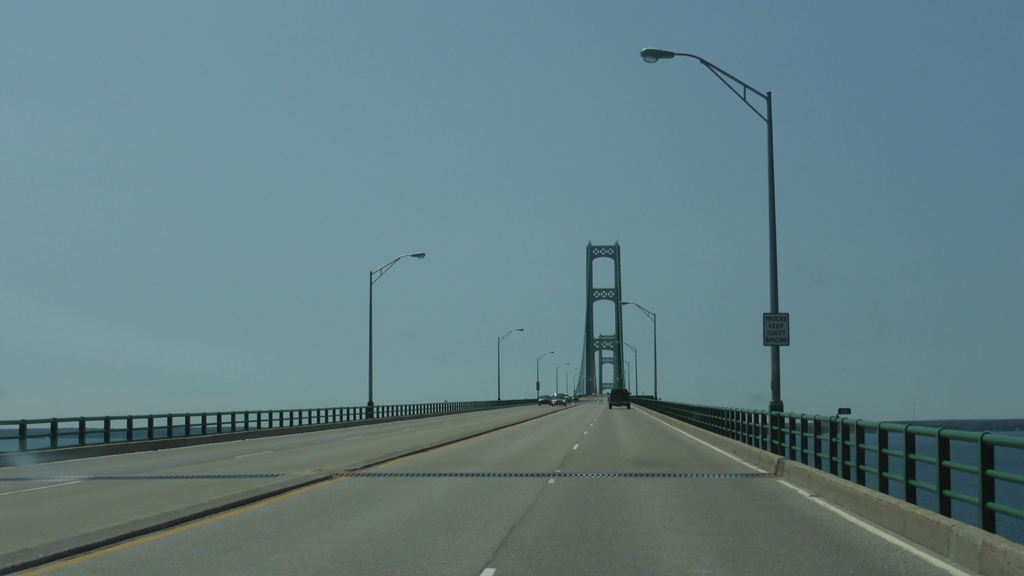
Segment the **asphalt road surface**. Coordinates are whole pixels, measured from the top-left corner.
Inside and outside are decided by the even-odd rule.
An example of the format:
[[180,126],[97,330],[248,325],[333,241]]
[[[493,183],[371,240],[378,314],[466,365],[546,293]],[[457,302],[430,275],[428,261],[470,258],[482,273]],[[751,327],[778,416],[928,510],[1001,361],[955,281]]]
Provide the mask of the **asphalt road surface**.
[[[672,421],[638,408],[609,410],[602,399],[566,408],[524,407],[464,418],[466,430],[487,419],[523,420],[526,414],[548,414],[463,441],[349,473],[372,452],[395,451],[402,444],[460,425],[454,417],[354,428],[343,431],[231,443],[243,446],[166,451],[182,470],[194,470],[205,475],[292,473],[332,472],[330,478],[242,507],[23,572],[27,574],[151,574],[456,575],[475,576],[597,574],[632,575],[934,575],[963,573],[889,536],[868,529],[774,477],[707,446],[679,429]],[[130,482],[92,480],[104,486],[103,506],[116,516],[120,504],[130,508],[162,505],[157,488],[158,480]],[[110,464],[130,465],[132,474],[142,473],[132,459],[105,458],[76,465],[111,474]],[[76,484],[42,490],[66,505],[74,505]],[[3,511],[8,496],[0,495],[0,520],[38,524],[27,511],[19,520]],[[194,485],[242,482],[246,479],[193,480]],[[147,455],[151,467],[166,470],[159,453]],[[374,436],[371,452],[352,450],[355,445]],[[174,490],[189,492],[188,481],[177,481]]]

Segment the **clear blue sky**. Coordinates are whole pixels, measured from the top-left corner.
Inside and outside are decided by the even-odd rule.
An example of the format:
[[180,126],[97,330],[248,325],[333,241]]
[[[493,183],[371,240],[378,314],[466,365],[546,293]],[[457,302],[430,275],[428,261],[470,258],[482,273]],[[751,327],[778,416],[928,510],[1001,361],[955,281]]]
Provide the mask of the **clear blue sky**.
[[[520,326],[502,345],[503,398],[533,397],[537,356],[546,392],[552,390],[556,366],[580,363],[584,339],[586,244],[621,243],[623,296],[658,313],[659,391],[665,399],[725,406],[767,407],[771,357],[761,341],[761,314],[769,310],[765,124],[696,60],[680,59],[645,65],[638,52],[647,45],[700,55],[753,86],[774,93],[780,308],[791,315],[792,345],[782,350],[782,396],[789,411],[827,414],[844,405],[862,418],[1024,417],[1024,33],[1024,4],[1014,1],[968,2],[612,2],[62,2],[0,3],[0,419],[161,412],[348,406],[366,403],[368,273],[404,253],[425,251],[426,260],[403,259],[375,285],[375,399],[378,404],[494,398],[497,337]],[[640,389],[652,392],[652,323],[637,310],[626,307],[624,337],[639,350]]]

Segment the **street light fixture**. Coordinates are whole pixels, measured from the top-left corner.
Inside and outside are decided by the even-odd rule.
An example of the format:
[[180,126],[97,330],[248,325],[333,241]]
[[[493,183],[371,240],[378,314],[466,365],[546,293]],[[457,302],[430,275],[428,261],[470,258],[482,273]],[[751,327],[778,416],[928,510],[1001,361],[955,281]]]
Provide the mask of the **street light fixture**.
[[[676,56],[688,57],[695,59],[711,71],[767,124],[768,193],[769,225],[770,293],[770,314],[779,314],[776,230],[774,157],[773,136],[772,103],[771,92],[762,93],[711,63],[693,54],[679,53],[653,48],[646,48],[640,52],[644,62],[654,63],[662,59],[670,59]],[[769,412],[781,412],[785,409],[781,398],[780,353],[779,346],[771,346],[771,399],[769,406]],[[760,97],[766,102],[766,112],[764,115],[747,100],[748,92]],[[743,88],[742,93],[725,79],[727,78]]]
[[536,389],[538,401],[540,396],[539,392],[540,392],[539,368],[539,363],[541,359],[545,356],[549,354],[553,354],[555,351],[546,352],[537,358],[537,362],[536,377],[537,377],[536,384]]
[[370,419],[374,417],[373,386],[373,285],[378,280],[397,262],[401,259],[407,257],[413,257],[419,259],[423,259],[426,254],[421,252],[399,256],[380,268],[370,272],[369,293],[369,337],[368,398],[366,418]]
[[654,359],[654,398],[658,400],[658,375],[657,352],[657,329],[656,314],[634,302],[621,302],[621,306],[630,305],[636,306],[652,320],[654,325],[654,337],[653,341]]
[[501,359],[500,348],[501,342],[511,334],[514,332],[522,332],[525,330],[522,328],[518,328],[510,331],[503,336],[498,338],[497,359],[497,399],[500,403],[501,399],[500,392],[501,389],[500,384],[501,375],[500,360]]

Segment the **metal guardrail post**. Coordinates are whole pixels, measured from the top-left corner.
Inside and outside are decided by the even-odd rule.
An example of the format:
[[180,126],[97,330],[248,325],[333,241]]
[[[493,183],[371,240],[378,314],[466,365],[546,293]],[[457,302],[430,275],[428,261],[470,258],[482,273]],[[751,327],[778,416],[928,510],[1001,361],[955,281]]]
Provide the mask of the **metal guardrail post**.
[[796,426],[796,417],[792,413],[784,417],[788,420],[788,430],[789,460],[798,461],[797,452],[798,443],[797,445]]
[[845,418],[840,420],[840,431],[841,471],[843,480],[850,480],[850,467],[851,463],[850,444],[850,426]]
[[190,438],[192,432],[191,419],[191,414],[186,412],[185,417],[185,436]]
[[126,429],[126,442],[134,442],[134,417],[129,415],[127,418]]
[[758,438],[758,448],[771,452],[770,443],[770,430],[767,426],[767,421],[768,415],[762,411],[755,414],[756,429]]
[[204,436],[208,434],[208,422],[207,413],[203,412],[201,416],[202,417],[201,424],[201,434]]
[[865,440],[865,433],[859,419],[854,424],[854,436],[856,460],[856,483],[861,486],[866,486],[865,454],[866,452],[864,448]]
[[822,464],[822,447],[821,436],[822,432],[821,422],[818,417],[814,417],[812,424],[814,438],[813,439],[813,460],[815,469],[823,471]]
[[27,451],[27,424],[26,420],[21,420],[19,423],[19,432],[18,436],[19,442],[19,451]]
[[985,432],[978,439],[978,450],[979,456],[978,469],[979,491],[979,519],[981,528],[992,533],[996,533],[996,513],[987,506],[991,503],[995,503],[996,499],[995,479],[990,476],[989,472],[995,469],[995,447],[985,441],[985,436],[991,433]]
[[838,444],[839,436],[839,426],[838,417],[830,417],[829,422],[829,473],[836,476],[839,476],[839,468],[840,452]]
[[111,419],[109,416],[105,416],[103,422],[103,444],[110,444],[111,434]]
[[946,463],[950,460],[950,439],[942,435],[943,428],[939,428],[936,432],[937,451],[936,458],[938,512],[944,516],[948,517],[952,517],[951,506],[952,500],[947,493],[951,490],[951,470]]
[[56,448],[59,446],[58,423],[57,418],[52,418],[50,424],[50,448]]
[[742,440],[745,444],[752,446],[755,444],[752,423],[752,416],[750,410],[741,410],[740,415],[741,420]]
[[250,427],[250,417],[249,419],[250,414],[248,410],[244,411],[244,429],[245,431],[249,431]]
[[166,419],[166,438],[173,438],[173,414],[167,414]]
[[78,419],[78,445],[83,447],[86,443],[86,420],[83,416]]
[[903,434],[904,436],[904,468],[905,500],[909,503],[917,505],[917,487],[912,483],[917,481],[916,468],[916,460],[914,457],[916,454],[916,435],[909,431],[910,425],[905,425]]
[[147,427],[147,440],[154,440],[154,427],[155,419],[152,414],[148,416]]
[[888,431],[879,426],[877,430],[878,456],[878,471],[879,469],[878,480],[879,492],[889,495],[889,479],[887,476],[889,473],[889,457],[887,453],[889,449],[889,442]]
[[808,437],[808,422],[806,414],[801,414],[800,421],[800,462],[806,466],[808,463],[809,440]]

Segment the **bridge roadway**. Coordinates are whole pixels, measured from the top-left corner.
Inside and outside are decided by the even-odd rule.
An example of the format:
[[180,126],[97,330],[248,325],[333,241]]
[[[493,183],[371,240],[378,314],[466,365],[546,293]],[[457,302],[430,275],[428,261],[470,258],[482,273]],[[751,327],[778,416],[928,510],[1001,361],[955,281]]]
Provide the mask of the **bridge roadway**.
[[[263,493],[314,483],[220,513],[25,570],[19,574],[226,574],[551,575],[579,574],[654,575],[928,575],[965,573],[853,522],[792,487],[687,435],[677,423],[639,408],[609,410],[603,400],[592,400],[567,408],[532,406],[354,427],[330,431],[1,469],[0,479],[0,567],[26,561],[28,555],[53,557],[71,548],[224,506]],[[391,460],[350,475],[346,471],[474,434],[473,438]]]

